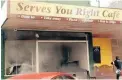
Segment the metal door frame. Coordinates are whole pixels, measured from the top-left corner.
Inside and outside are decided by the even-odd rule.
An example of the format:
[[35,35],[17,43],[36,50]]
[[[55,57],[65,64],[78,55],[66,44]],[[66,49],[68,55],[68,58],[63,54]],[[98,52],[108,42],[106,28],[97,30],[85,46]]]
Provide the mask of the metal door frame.
[[39,73],[39,55],[38,48],[39,44],[38,46],[39,42],[54,42],[52,43],[56,42],[54,43],[59,42],[81,42],[86,43],[87,47],[87,55],[88,59],[87,57],[88,65],[88,71],[90,71],[90,67],[89,58],[89,50],[88,41],[86,40],[37,40],[36,43],[36,73]]

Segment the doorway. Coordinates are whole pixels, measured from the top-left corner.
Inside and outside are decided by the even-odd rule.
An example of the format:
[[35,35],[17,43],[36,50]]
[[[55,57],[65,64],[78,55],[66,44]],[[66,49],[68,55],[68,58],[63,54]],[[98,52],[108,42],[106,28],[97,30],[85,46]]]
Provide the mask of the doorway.
[[[71,72],[75,71],[73,72],[78,72],[80,68],[81,69],[88,70],[89,72],[90,68],[89,61],[89,56],[88,41],[86,40],[80,40],[82,41],[77,40],[73,41],[75,40],[39,40],[37,41],[36,42],[36,71],[37,73],[42,72],[53,72],[62,71]],[[61,67],[61,62],[64,57],[63,54],[65,54],[68,52],[69,54],[67,56],[68,59],[67,59],[69,67],[65,68],[62,66]],[[74,61],[78,61],[78,65],[79,69],[76,68],[76,66],[74,67],[73,65],[75,64],[71,64],[69,63]],[[68,51],[65,50],[65,53],[62,50],[62,46],[68,47],[66,48],[70,50]]]

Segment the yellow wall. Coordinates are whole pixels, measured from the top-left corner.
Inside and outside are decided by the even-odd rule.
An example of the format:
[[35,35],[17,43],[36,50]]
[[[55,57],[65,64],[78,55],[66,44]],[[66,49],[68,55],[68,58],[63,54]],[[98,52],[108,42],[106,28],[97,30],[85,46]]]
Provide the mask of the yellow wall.
[[110,64],[112,60],[112,54],[111,41],[109,38],[93,38],[93,46],[100,46],[101,52],[100,51],[101,55],[101,63],[99,64],[95,64],[94,66],[109,65],[110,66],[112,65]]

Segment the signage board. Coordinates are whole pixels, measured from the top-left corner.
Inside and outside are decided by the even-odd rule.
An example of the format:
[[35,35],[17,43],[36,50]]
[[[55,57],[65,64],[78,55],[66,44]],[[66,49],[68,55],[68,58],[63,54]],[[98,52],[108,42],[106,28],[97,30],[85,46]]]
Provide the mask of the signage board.
[[15,14],[19,16],[16,16],[20,18],[31,19],[38,19],[42,20],[40,19],[53,20],[64,20],[62,19],[69,21],[83,21],[87,20],[89,22],[94,22],[111,23],[122,23],[122,10],[116,9],[100,8],[89,7],[77,6],[72,5],[56,4],[52,3],[38,2],[22,1],[11,1],[10,4],[10,14]]

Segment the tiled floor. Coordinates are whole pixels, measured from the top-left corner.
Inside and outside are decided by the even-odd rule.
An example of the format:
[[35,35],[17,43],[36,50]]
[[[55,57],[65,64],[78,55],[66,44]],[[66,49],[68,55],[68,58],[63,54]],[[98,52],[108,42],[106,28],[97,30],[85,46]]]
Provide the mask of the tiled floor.
[[101,77],[97,77],[97,79],[116,79],[116,76],[99,76]]
[[96,78],[99,79],[116,79],[116,74],[114,73],[109,73],[111,74],[108,74],[104,75],[106,74],[102,75],[96,75]]

